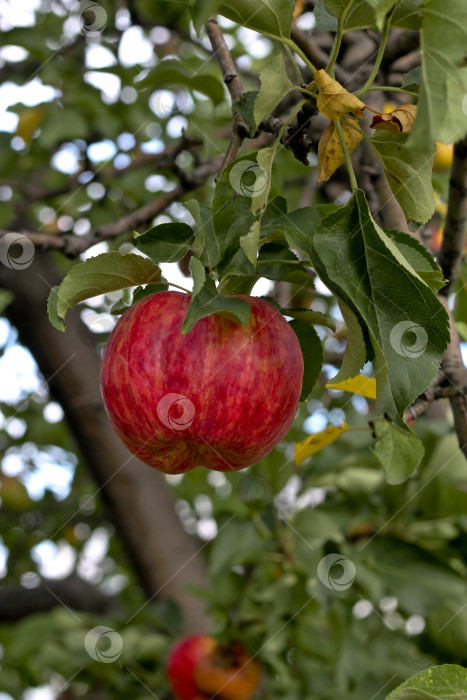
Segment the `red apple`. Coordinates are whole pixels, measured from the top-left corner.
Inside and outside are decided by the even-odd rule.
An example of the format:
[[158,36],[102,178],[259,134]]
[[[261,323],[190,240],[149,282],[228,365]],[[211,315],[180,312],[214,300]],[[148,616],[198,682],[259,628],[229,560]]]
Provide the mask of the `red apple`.
[[207,700],[214,696],[222,700],[250,700],[259,685],[261,672],[258,662],[248,655],[238,643],[227,648],[221,647],[215,639],[207,635],[197,635],[184,639],[176,644],[170,653],[167,664],[167,675],[172,689],[180,700]]
[[221,471],[242,469],[262,459],[286,434],[296,414],[302,384],[303,360],[297,337],[280,312],[264,300],[242,295],[251,305],[250,320],[243,326],[217,314],[201,319],[188,334],[181,334],[181,328],[190,300],[190,295],[174,292],[160,292],[144,298],[125,312],[112,332],[103,354],[101,366],[101,388],[108,415],[118,435],[131,451],[150,466],[169,474],[182,473],[199,466]]

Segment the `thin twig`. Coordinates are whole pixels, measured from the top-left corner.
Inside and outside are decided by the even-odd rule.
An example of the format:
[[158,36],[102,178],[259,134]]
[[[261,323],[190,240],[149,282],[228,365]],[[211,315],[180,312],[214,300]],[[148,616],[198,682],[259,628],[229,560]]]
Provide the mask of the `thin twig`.
[[216,59],[220,67],[224,81],[230,93],[233,114],[232,135],[230,143],[220,168],[219,174],[235,159],[239,149],[242,144],[245,137],[249,135],[249,130],[238,112],[235,110],[234,105],[244,93],[244,89],[238,74],[236,67],[221,30],[215,18],[211,18],[206,25],[206,31],[209,39]]

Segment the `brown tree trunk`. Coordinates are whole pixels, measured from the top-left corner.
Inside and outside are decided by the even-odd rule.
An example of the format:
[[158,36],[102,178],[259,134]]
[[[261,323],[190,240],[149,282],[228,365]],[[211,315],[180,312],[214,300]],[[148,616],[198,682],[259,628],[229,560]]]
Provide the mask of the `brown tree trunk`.
[[98,492],[105,498],[113,514],[115,525],[125,545],[143,588],[149,599],[171,597],[181,606],[184,616],[186,633],[205,631],[208,626],[203,604],[185,591],[186,584],[204,585],[206,581],[200,543],[185,532],[175,511],[173,497],[162,475],[143,464],[129,453],[114,433],[103,407],[98,381],[99,359],[92,341],[93,334],[81,322],[77,308],[69,313],[66,333],[55,330],[47,318],[46,303],[50,287],[59,282],[60,277],[50,254],[37,252],[34,262],[27,270],[13,271],[0,264],[0,286],[12,291],[15,297],[7,311],[8,318],[18,330],[21,342],[30,350],[50,388],[51,393],[61,405],[80,451],[98,485]]

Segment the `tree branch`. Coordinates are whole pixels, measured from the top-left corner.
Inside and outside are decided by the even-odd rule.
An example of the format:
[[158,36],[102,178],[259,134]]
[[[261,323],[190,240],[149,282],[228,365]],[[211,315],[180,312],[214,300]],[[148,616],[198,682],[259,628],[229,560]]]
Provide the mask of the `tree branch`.
[[46,580],[40,585],[32,589],[28,589],[18,585],[6,584],[0,589],[0,622],[12,622],[38,612],[44,612],[60,605],[75,610],[98,613],[105,612],[115,605],[115,600],[100,592],[96,587],[74,574],[62,580]]
[[209,39],[216,59],[220,67],[224,81],[230,93],[233,114],[232,135],[230,143],[220,168],[219,174],[235,159],[245,137],[249,136],[249,129],[242,119],[240,114],[235,110],[234,105],[244,93],[244,89],[236,67],[216,18],[211,18],[206,25],[206,31]]
[[444,296],[448,294],[457,275],[465,242],[467,218],[467,138],[455,145],[453,162],[451,171],[447,213],[444,228],[443,240],[438,260],[445,277],[448,281],[442,292]]
[[440,298],[449,316],[451,332],[451,340],[443,359],[441,367],[449,384],[461,391],[461,395],[450,398],[451,407],[454,415],[454,422],[460,448],[467,457],[467,370],[464,365],[460,347],[460,341],[448,303],[448,295],[459,269],[466,236],[467,212],[467,138],[455,145],[453,163],[451,172],[447,214],[445,223],[443,240],[438,261],[442,269],[444,276],[448,281],[445,287],[440,291]]
[[[74,259],[91,247],[100,242],[113,239],[123,234],[128,233],[148,223],[168,207],[172,203],[179,200],[182,195],[206,182],[208,178],[217,172],[220,161],[219,157],[200,165],[190,174],[183,174],[183,181],[174,188],[171,192],[165,193],[155,200],[131,212],[114,222],[100,226],[83,236],[77,236],[73,234],[50,235],[27,231],[16,232],[29,238],[37,248],[48,250],[57,250],[62,252],[67,256]],[[0,231],[0,238],[5,235],[9,231]]]

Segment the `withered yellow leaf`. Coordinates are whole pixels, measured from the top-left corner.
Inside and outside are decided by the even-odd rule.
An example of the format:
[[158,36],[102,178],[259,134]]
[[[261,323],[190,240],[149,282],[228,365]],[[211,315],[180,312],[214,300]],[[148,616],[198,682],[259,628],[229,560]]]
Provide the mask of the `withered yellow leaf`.
[[399,132],[404,134],[409,133],[412,129],[417,110],[417,105],[411,104],[407,104],[399,107],[388,113],[375,115],[371,123],[370,128],[379,129]]
[[341,390],[356,394],[371,399],[376,399],[376,379],[360,375],[356,376],[334,384],[332,383],[325,384],[326,388]]
[[[321,137],[318,147],[318,183],[324,182],[328,180],[339,166],[345,162],[344,154],[342,149],[337,131],[334,123],[330,123],[326,128]],[[359,130],[357,126],[353,127],[345,122],[341,123],[345,142],[349,153],[352,153],[364,137],[363,133]]]
[[33,136],[36,130],[41,124],[45,116],[46,112],[44,108],[40,106],[29,108],[24,110],[19,114],[19,118],[16,129],[16,135],[21,137],[26,144],[30,144]]
[[317,106],[320,112],[330,119],[335,120],[339,119],[347,113],[351,112],[360,117],[366,105],[358,98],[343,88],[341,84],[332,78],[322,69],[316,72],[313,77],[319,89],[317,100]]
[[296,0],[295,5],[295,7],[293,15],[294,19],[298,18],[303,11],[305,7],[305,0]]
[[304,441],[295,445],[294,461],[296,466],[300,465],[307,457],[320,451],[340,437],[344,433],[349,430],[348,424],[343,420],[343,426],[329,426],[322,431],[311,435]]

